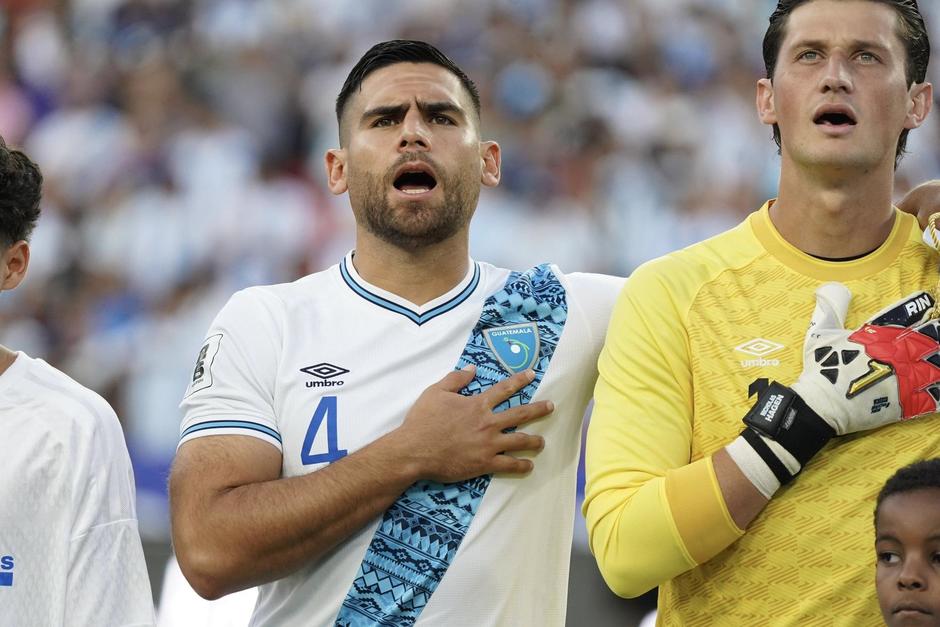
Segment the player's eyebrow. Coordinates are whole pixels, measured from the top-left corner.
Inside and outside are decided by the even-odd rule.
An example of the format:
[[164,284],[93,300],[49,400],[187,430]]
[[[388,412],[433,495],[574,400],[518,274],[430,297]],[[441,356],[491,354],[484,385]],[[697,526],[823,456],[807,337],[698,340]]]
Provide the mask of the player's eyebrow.
[[[830,42],[818,39],[806,39],[799,40],[790,46],[790,50],[803,50],[807,49],[820,50],[826,50],[832,47]],[[848,47],[853,50],[869,50],[882,53],[888,52],[888,48],[881,44],[874,41],[858,39],[850,41]]]
[[384,105],[372,108],[364,111],[361,117],[362,121],[377,117],[389,117],[402,118],[410,106],[403,104],[398,104],[396,105]]
[[426,102],[418,101],[418,108],[426,115],[432,115],[444,113],[448,113],[462,118],[466,118],[463,109],[451,101],[444,101]]
[[884,541],[891,541],[897,543],[900,541],[894,536],[890,534],[882,534],[884,533],[876,535],[876,543]]
[[[466,118],[464,110],[454,102],[450,101],[440,101],[426,102],[418,100],[417,105],[418,109],[426,116],[448,113],[462,120]],[[396,119],[400,119],[404,117],[411,105],[402,103],[404,104],[384,105],[371,108],[363,112],[361,118],[361,122],[380,117],[391,117]]]

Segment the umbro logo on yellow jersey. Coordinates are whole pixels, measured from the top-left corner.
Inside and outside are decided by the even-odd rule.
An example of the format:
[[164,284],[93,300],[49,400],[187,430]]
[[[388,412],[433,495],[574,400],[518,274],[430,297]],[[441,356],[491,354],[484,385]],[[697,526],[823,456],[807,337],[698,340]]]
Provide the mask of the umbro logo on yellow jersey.
[[756,338],[735,347],[735,351],[754,357],[756,359],[744,359],[740,361],[741,367],[756,367],[779,366],[781,362],[777,359],[766,359],[764,358],[785,348],[784,345],[762,338]]

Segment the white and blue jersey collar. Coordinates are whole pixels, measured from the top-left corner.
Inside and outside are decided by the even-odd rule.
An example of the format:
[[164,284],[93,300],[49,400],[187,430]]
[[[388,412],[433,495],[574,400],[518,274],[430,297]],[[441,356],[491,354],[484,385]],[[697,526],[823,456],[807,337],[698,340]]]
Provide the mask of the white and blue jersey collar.
[[470,259],[468,272],[459,283],[446,293],[422,305],[417,305],[397,295],[369,283],[358,274],[352,260],[355,251],[350,251],[339,265],[339,269],[342,280],[356,295],[377,306],[403,316],[419,326],[458,307],[472,295],[480,283],[481,271],[478,263]]

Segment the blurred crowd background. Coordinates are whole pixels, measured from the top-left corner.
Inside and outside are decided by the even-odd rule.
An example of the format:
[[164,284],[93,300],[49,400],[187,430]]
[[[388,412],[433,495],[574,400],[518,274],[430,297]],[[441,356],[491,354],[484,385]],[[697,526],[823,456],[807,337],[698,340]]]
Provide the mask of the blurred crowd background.
[[[484,133],[503,147],[503,181],[498,189],[483,192],[471,242],[474,257],[516,268],[551,259],[565,269],[627,274],[641,262],[733,226],[775,192],[778,163],[770,129],[759,124],[753,108],[754,82],[764,74],[760,43],[774,0],[267,0],[0,0],[0,134],[39,163],[46,177],[42,218],[35,233],[29,278],[19,289],[0,298],[0,343],[45,359],[108,398],[123,422],[137,473],[141,530],[148,542],[168,543],[165,476],[177,442],[180,399],[208,324],[232,292],[247,285],[288,281],[335,264],[354,242],[347,198],[331,196],[324,184],[323,152],[337,144],[334,99],[352,64],[375,42],[392,38],[422,38],[439,46],[476,80],[482,93]],[[912,133],[897,192],[940,173],[937,111],[927,126]],[[940,50],[940,13],[929,0],[920,4]],[[938,83],[936,58],[930,76]]]

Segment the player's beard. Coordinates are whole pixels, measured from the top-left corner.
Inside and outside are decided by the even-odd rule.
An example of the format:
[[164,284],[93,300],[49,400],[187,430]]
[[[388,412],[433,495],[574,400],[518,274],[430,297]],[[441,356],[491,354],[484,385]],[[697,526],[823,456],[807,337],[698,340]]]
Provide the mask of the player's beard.
[[[353,178],[349,188],[351,201],[359,223],[371,233],[388,243],[411,252],[445,241],[466,227],[475,209],[479,196],[479,184],[470,176],[449,175],[429,160],[418,158],[433,165],[438,187],[443,186],[443,199],[438,202],[424,200],[399,202],[393,206],[389,201],[388,194],[397,165],[385,176],[376,176],[363,172]],[[413,156],[400,161],[416,160]]]

